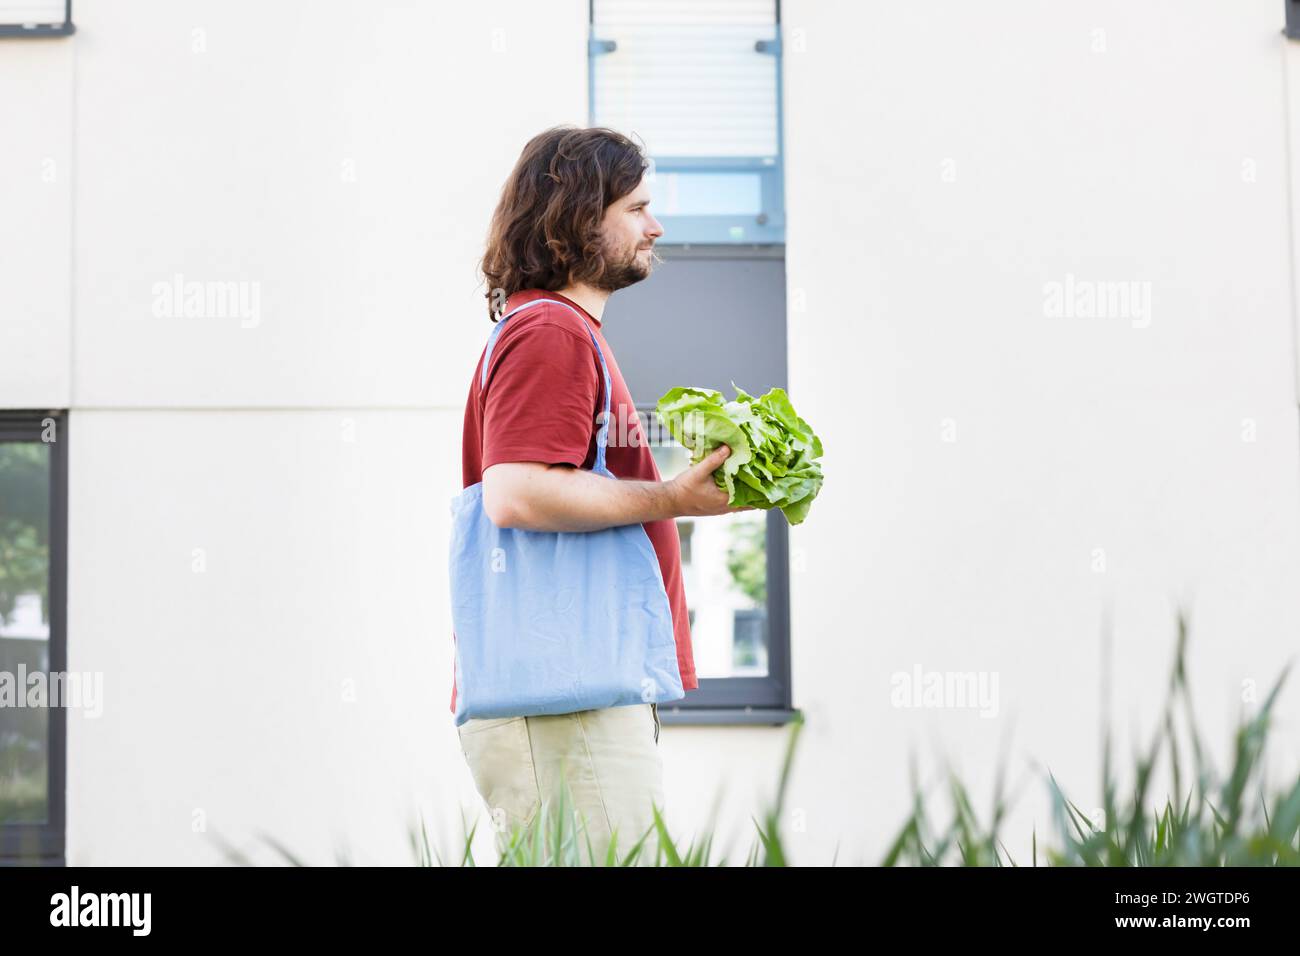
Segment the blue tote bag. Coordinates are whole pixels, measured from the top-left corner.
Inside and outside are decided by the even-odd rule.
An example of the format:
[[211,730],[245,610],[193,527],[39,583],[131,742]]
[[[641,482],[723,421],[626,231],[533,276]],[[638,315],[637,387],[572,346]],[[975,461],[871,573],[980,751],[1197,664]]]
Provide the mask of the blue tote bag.
[[[657,555],[641,523],[588,532],[542,532],[495,526],[483,509],[481,480],[453,497],[450,572],[457,694],[454,722],[457,727],[470,719],[568,713],[585,709],[672,701],[683,697],[671,611]],[[606,465],[606,447],[610,418],[611,379],[598,339],[588,326],[604,375],[604,412],[599,429],[593,473],[617,481]],[[481,387],[485,386],[492,348],[506,320],[518,311],[545,301],[572,308],[555,300],[538,299],[520,306],[497,321],[487,344],[482,365]]]

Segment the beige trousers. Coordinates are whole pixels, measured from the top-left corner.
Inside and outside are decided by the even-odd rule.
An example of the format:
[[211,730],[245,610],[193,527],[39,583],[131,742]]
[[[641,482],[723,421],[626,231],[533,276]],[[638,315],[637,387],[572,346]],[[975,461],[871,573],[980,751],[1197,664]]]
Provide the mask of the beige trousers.
[[[658,747],[659,721],[656,704],[636,704],[551,715],[468,720],[456,729],[478,793],[487,805],[499,850],[505,850],[513,827],[526,828],[536,820],[545,800],[550,815],[562,785],[567,785],[564,805],[581,813],[591,845],[591,858],[583,835],[578,833],[579,863],[603,865],[612,838],[617,834],[615,849],[620,863],[648,830],[636,863],[653,863],[658,840],[651,805],[663,808],[663,769]],[[566,817],[565,834],[570,833],[572,817]]]

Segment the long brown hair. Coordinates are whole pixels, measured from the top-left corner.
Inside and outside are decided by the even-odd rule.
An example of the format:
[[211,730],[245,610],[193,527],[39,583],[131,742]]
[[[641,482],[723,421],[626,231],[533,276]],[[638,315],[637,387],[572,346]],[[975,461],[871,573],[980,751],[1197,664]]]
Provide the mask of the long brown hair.
[[538,134],[528,142],[504,186],[492,220],[480,269],[486,281],[489,316],[495,321],[497,310],[512,293],[532,287],[554,292],[576,282],[590,282],[601,277],[609,266],[602,251],[600,230],[606,208],[637,188],[650,163],[639,145],[612,129],[557,126]]

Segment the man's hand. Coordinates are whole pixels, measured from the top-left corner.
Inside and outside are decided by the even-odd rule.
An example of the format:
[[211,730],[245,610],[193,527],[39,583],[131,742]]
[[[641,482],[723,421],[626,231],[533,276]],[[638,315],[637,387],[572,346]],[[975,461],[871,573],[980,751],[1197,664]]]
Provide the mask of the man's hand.
[[725,488],[718,488],[712,474],[721,467],[731,450],[726,444],[722,444],[702,460],[668,482],[673,488],[677,514],[683,516],[712,516],[754,510],[754,506],[732,507],[728,505],[729,497]]

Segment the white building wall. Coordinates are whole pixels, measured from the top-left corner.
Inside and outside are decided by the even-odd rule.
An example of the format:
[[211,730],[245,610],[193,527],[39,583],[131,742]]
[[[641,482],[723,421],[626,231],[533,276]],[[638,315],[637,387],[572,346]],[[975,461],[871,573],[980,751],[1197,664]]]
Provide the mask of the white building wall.
[[[317,862],[346,845],[361,859],[408,860],[405,826],[420,810],[445,840],[479,806],[450,718],[452,659],[446,561],[449,498],[460,490],[461,403],[488,326],[474,271],[496,195],[523,142],[543,127],[585,119],[585,4],[303,4],[131,2],[77,2],[77,35],[57,49],[76,52],[76,304],[71,415],[70,668],[105,672],[104,717],[69,722],[69,862],[203,862],[217,859],[215,835],[250,851],[263,831]],[[169,312],[161,288],[181,282],[237,283],[247,309],[195,318]]]
[[[1255,2],[838,4],[793,0],[785,5],[790,385],[801,413],[825,435],[827,481],[812,519],[791,533],[807,569],[792,576],[794,689],[810,727],[791,802],[806,809],[809,856],[828,860],[837,836],[877,860],[907,812],[906,759],[914,748],[931,765],[922,782],[937,782],[938,756],[952,758],[987,815],[1000,744],[1007,744],[1013,783],[1035,757],[1085,809],[1100,802],[1100,638],[1105,607],[1113,620],[1112,704],[1118,731],[1140,725],[1144,742],[1163,699],[1174,645],[1174,601],[1191,604],[1190,676],[1208,742],[1223,754],[1246,680],[1259,682],[1259,699],[1300,645],[1297,417],[1279,4]],[[922,670],[990,672],[999,675],[999,715],[891,706],[892,674]],[[1047,317],[1044,285],[1074,279],[1150,282],[1149,320]],[[1027,860],[1034,825],[1041,845],[1050,825],[1043,774],[1033,774],[1004,836],[1014,857]],[[1300,700],[1293,689],[1281,702],[1274,760],[1295,775]],[[1130,738],[1120,735],[1116,762],[1132,768]]]
[[0,124],[0,409],[67,407],[70,388],[71,217],[74,48],[60,40],[6,41],[0,47],[0,90],[5,90],[4,122]]

